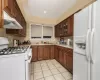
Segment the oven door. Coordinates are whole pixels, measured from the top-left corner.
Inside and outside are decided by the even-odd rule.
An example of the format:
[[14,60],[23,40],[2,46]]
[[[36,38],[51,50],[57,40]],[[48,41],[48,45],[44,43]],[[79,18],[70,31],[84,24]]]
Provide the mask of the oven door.
[[26,57],[28,57],[26,61],[26,80],[31,80],[30,76],[31,78],[31,62],[32,54],[32,50],[31,48],[28,52],[28,56]]

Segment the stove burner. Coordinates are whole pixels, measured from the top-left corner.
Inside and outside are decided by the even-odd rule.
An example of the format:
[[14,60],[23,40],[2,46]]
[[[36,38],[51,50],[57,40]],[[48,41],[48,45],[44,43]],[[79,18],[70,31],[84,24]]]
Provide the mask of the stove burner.
[[25,53],[27,50],[29,46],[22,46],[18,47],[12,47],[6,48],[0,51],[0,55],[5,55],[14,54]]

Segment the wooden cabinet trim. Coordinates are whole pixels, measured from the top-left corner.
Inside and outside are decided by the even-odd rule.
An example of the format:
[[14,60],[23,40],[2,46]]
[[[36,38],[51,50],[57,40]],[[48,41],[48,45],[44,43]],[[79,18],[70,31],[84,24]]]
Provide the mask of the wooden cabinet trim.
[[16,0],[4,0],[5,2],[5,6],[4,10],[12,17],[16,19],[16,21],[24,28],[22,29],[16,29],[18,30],[14,29],[6,29],[6,33],[9,34],[16,35],[21,37],[25,37],[26,35],[26,25],[27,27],[26,22],[24,18],[18,5]]
[[73,28],[74,20],[74,16],[73,15],[71,16],[59,23],[55,26],[55,37],[64,37],[73,36]]

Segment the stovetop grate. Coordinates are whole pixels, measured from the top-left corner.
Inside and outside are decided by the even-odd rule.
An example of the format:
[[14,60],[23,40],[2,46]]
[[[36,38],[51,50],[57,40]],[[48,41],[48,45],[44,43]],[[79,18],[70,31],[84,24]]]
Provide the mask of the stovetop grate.
[[25,53],[27,50],[29,46],[22,46],[18,47],[12,47],[6,48],[0,51],[0,55],[4,55],[15,54]]

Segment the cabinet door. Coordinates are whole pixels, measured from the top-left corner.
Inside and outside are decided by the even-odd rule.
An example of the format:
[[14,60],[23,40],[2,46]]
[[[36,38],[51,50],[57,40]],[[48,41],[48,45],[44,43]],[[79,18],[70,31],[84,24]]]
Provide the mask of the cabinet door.
[[59,50],[59,61],[64,67],[64,52],[62,47],[60,47]]
[[69,67],[67,67],[70,72],[73,73],[73,58],[70,56],[66,57],[68,58],[68,63],[67,61],[68,66]]
[[59,50],[57,46],[55,46],[55,51],[54,55],[56,60],[59,61]]
[[68,18],[68,36],[73,36],[73,28],[74,24],[73,26],[74,22],[74,16],[72,16]]
[[67,68],[72,74],[73,72],[73,50],[69,49],[67,59]]
[[3,18],[4,20],[3,15],[3,11],[5,7],[6,3],[5,5],[5,0],[0,0],[0,28],[3,28],[4,22],[4,21]]
[[38,46],[38,60],[43,60],[43,56],[44,50],[44,46]]
[[50,52],[50,59],[54,59],[54,46],[50,46],[51,50],[50,48],[51,51]]
[[64,37],[73,36],[73,29],[74,19],[73,15],[68,18],[64,20],[55,26],[55,37]]
[[60,25],[59,24],[55,26],[55,37],[60,37],[61,33],[60,35],[61,30],[60,29]]
[[13,8],[13,4],[14,0],[4,0],[5,2],[5,6],[4,10],[11,16],[13,17],[12,13],[13,11],[12,12]]
[[68,68],[68,54],[65,50],[64,55],[64,66],[67,70]]
[[24,28],[19,30],[19,34],[24,37],[26,36],[26,23],[24,19],[25,18],[21,18],[21,26]]
[[72,56],[68,56],[67,59],[68,57],[68,63],[67,61],[68,65],[68,69],[72,74],[73,72],[73,60]]
[[12,12],[15,19],[19,17],[18,15],[19,13],[19,9],[16,1],[14,1],[13,4],[14,5],[13,8]]
[[44,46],[44,59],[50,59],[50,47],[48,46]]
[[0,0],[0,29],[2,26],[2,0]]
[[59,61],[61,64],[62,60],[62,52],[60,48],[59,49],[59,53],[58,51],[59,57]]
[[58,31],[59,33],[58,29],[58,25],[56,25],[55,28],[55,37],[58,37]]
[[38,47],[36,46],[32,46],[32,61],[37,61],[38,55]]

